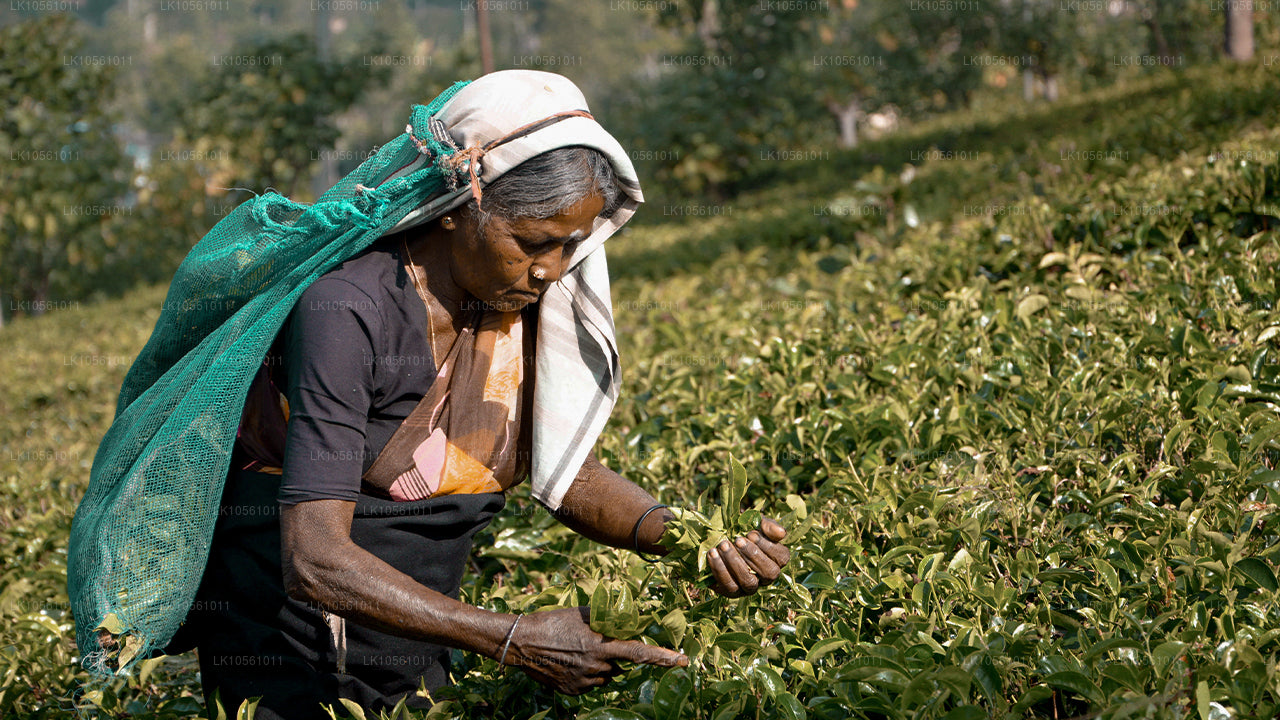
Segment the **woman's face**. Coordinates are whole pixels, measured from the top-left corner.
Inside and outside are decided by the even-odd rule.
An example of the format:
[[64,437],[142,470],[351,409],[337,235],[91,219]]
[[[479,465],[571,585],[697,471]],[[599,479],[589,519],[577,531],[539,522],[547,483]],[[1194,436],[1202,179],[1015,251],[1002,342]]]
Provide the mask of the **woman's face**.
[[603,209],[604,202],[601,195],[593,194],[561,213],[546,219],[524,218],[506,219],[493,214],[484,228],[478,229],[470,222],[462,222],[454,233],[451,257],[453,279],[458,286],[476,298],[502,311],[515,311],[539,300],[543,291],[563,275],[578,244],[590,235],[595,219]]

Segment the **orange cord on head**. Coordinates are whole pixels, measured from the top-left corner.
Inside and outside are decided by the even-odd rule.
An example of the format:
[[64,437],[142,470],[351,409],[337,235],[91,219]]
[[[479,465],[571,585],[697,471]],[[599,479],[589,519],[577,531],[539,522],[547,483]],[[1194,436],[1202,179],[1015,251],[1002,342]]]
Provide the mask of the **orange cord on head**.
[[482,195],[477,168],[483,155],[501,145],[529,134],[546,126],[570,117],[583,117],[594,120],[593,116],[585,110],[575,110],[553,114],[543,119],[520,127],[500,138],[494,140],[483,146],[475,145],[456,152],[447,159],[450,170],[456,172],[466,163],[472,190],[478,206],[480,206]]
[[488,149],[477,145],[466,149],[455,152],[447,161],[451,171],[457,172],[465,162],[466,164],[472,190],[478,207],[481,203],[482,193],[476,169],[481,158]]

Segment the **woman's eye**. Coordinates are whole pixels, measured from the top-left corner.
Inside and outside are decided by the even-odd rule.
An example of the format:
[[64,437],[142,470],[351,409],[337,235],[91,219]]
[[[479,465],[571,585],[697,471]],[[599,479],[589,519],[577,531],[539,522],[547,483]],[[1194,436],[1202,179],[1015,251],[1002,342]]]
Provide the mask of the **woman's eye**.
[[579,241],[575,240],[566,241],[559,239],[551,239],[532,244],[530,245],[531,254],[536,254],[538,255],[562,250],[572,250]]

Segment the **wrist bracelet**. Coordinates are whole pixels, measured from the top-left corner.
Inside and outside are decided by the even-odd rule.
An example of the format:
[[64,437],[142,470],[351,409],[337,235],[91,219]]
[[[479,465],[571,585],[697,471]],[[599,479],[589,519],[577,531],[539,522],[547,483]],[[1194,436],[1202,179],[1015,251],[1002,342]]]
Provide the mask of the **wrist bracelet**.
[[633,531],[633,548],[637,555],[647,562],[652,563],[658,562],[662,556],[652,558],[646,557],[639,547],[638,533],[641,526],[645,519],[653,512],[659,509],[668,508],[668,506],[663,504],[657,504],[650,508],[642,514],[635,524]]
[[516,629],[522,616],[518,614],[515,620],[506,635],[499,661],[499,665],[506,665],[505,660]]

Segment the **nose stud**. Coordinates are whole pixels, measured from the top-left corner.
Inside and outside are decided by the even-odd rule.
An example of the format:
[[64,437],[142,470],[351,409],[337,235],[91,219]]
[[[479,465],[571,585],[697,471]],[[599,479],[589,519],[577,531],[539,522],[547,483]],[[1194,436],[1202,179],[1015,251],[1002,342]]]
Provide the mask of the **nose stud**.
[[539,280],[545,280],[546,272],[543,268],[539,267],[534,267],[532,271],[533,277]]

